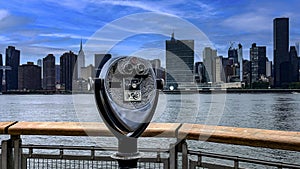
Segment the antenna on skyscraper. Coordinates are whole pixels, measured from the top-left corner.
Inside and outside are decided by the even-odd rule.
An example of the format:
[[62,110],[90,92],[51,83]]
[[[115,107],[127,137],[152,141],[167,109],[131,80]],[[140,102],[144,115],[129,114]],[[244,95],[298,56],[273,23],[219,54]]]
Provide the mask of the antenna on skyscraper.
[[80,51],[82,51],[82,39],[81,37],[80,47]]
[[174,28],[171,35],[171,40],[175,40],[175,38],[174,35],[175,37],[174,32]]

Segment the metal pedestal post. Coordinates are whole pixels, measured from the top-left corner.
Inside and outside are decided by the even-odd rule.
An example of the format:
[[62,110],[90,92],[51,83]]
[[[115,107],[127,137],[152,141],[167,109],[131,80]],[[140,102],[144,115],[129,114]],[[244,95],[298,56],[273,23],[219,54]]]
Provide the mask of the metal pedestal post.
[[118,139],[118,153],[117,153],[111,157],[117,160],[119,165],[119,169],[126,169],[133,168],[137,168],[137,162],[141,155],[138,151],[137,148],[137,138],[133,138],[124,136],[119,138]]

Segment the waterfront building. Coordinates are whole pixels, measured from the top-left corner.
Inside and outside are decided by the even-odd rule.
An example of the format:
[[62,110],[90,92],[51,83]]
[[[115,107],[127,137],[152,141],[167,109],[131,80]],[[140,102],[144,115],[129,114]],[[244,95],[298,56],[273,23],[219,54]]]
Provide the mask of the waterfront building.
[[77,63],[78,79],[82,78],[81,71],[82,68],[85,67],[85,56],[82,45],[82,41],[81,39],[80,48],[80,49],[78,53],[77,62]]
[[55,90],[55,60],[55,56],[53,54],[49,54],[44,58],[43,59],[43,71],[42,69],[43,75],[43,89],[46,90]]
[[228,59],[231,60],[230,65],[237,64],[238,62],[238,49],[234,48],[233,45],[235,43],[232,43],[228,50]]
[[275,18],[273,21],[273,42],[274,48],[273,46],[274,52],[274,59],[273,57],[274,65],[274,82],[276,87],[280,87],[283,84],[289,83],[291,81],[290,76],[290,71],[289,71],[292,66],[289,56],[289,18]]
[[95,77],[99,77],[101,70],[105,63],[112,57],[111,54],[95,54],[94,58],[94,62],[95,70],[94,75]]
[[266,77],[266,65],[267,61],[266,52],[266,46],[257,46],[256,43],[253,43],[251,49],[250,47],[250,52],[251,70],[251,83],[253,83],[259,81],[262,76]]
[[223,71],[222,66],[222,57],[220,56],[221,57],[216,57],[215,60],[215,82],[218,83],[222,82],[222,69]]
[[272,75],[272,61],[267,61],[266,64],[266,77],[271,77]]
[[60,84],[60,65],[55,65],[55,82],[56,84]]
[[299,65],[298,61],[299,59],[296,48],[295,46],[291,46],[290,49],[289,55],[291,64],[292,64],[290,75],[291,75],[290,80],[291,78],[291,82],[298,82],[299,80]]
[[90,65],[86,67],[82,67],[81,70],[82,79],[87,81],[89,77],[93,77],[94,75],[94,71],[95,69],[93,65],[91,63]]
[[299,75],[298,79],[300,80],[300,57],[298,57],[298,61],[299,71]]
[[237,51],[238,55],[239,70],[240,81],[242,82],[243,80],[243,49],[241,44],[239,42],[238,47]]
[[251,77],[251,62],[248,60],[243,60],[243,81],[247,86],[250,85]]
[[[3,69],[0,69],[0,81],[1,79],[0,84],[0,94],[2,91],[3,77]],[[0,54],[0,66],[3,66],[3,61],[2,54]]]
[[42,59],[38,59],[37,62],[37,66],[40,66],[42,69],[43,64]]
[[203,62],[196,62],[195,65],[195,79],[196,83],[207,83],[209,82],[209,78],[208,73]]
[[194,77],[195,83],[200,83],[200,79],[199,68],[200,63],[203,63],[201,62],[196,62],[194,66]]
[[237,46],[240,48],[234,48],[234,43],[231,43],[231,44],[228,50],[228,58],[223,58],[223,62],[222,60],[224,72],[225,78],[227,83],[230,82],[240,82],[242,77],[241,78],[242,71],[241,67],[243,66],[241,64],[243,59],[242,50],[242,45],[240,44]]
[[174,38],[174,34],[173,32],[170,40],[166,40],[166,87],[169,88],[172,86],[176,85],[180,88],[185,88],[189,86],[194,83],[194,77],[193,73],[194,65],[194,40],[178,40]]
[[208,77],[209,82],[216,82],[216,62],[217,54],[217,50],[215,50],[209,47],[205,47],[203,51],[203,64],[204,64],[209,77],[209,79]]
[[6,48],[6,54],[5,65],[11,67],[11,70],[7,71],[6,72],[5,80],[6,82],[6,90],[17,90],[18,88],[18,70],[20,63],[20,50],[16,50],[14,46],[8,46],[8,48]]
[[71,51],[63,54],[60,58],[60,82],[63,88],[67,91],[72,91],[72,88],[73,80],[76,80],[78,76],[77,73],[76,60],[77,62],[77,55]]
[[150,62],[157,78],[162,79],[164,79],[165,78],[164,73],[164,68],[161,67],[161,60],[159,59],[152,59],[154,60],[150,60]]
[[154,60],[150,60],[150,62],[154,71],[157,77],[157,70],[161,68],[161,63],[160,59],[152,59]]
[[232,66],[229,65],[229,59],[224,57],[222,57],[222,65],[224,77],[223,81],[227,83],[228,81],[229,83],[229,76],[231,75],[229,70],[231,69],[228,69]]
[[300,48],[300,43],[298,42],[296,42],[295,45],[298,56],[299,58],[300,56],[300,50],[299,52]]
[[[38,59],[37,61],[37,65],[41,67],[42,74],[41,75],[41,76],[43,82],[43,63],[42,59]],[[42,87],[43,89],[44,87],[43,84],[44,85],[42,81]]]
[[41,88],[41,67],[37,65],[33,65],[35,64],[32,62],[27,62],[27,64],[22,64],[24,65],[19,66],[18,73],[18,89],[21,90],[40,90]]

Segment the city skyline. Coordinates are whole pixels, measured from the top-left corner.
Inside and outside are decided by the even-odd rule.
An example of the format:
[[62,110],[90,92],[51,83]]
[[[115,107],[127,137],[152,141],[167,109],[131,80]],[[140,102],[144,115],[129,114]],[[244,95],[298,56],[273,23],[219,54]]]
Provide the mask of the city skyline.
[[[58,1],[49,0],[43,1],[32,1],[20,2],[13,1],[7,2],[0,2],[0,18],[1,22],[0,27],[0,53],[4,54],[4,50],[8,45],[12,45],[21,50],[21,63],[25,63],[28,61],[35,61],[51,53],[55,55],[57,60],[60,55],[67,51],[71,50],[77,53],[79,50],[79,45],[81,38],[85,44],[87,39],[106,24],[119,18],[124,16],[141,12],[155,12],[179,16],[192,23],[205,33],[213,44],[213,47],[218,51],[218,55],[226,56],[226,54],[231,42],[241,43],[243,46],[244,58],[249,60],[249,50],[253,42],[267,47],[267,57],[273,61],[273,39],[272,35],[273,19],[279,17],[290,17],[290,46],[300,41],[300,35],[299,28],[300,24],[297,1],[290,1],[286,2],[280,1],[225,1],[216,1],[212,2],[200,1],[191,2],[179,1],[175,1],[171,4],[165,1],[154,2],[148,1],[103,1],[99,2],[86,0],[81,0],[74,2],[68,0]],[[139,36],[128,40],[112,50],[111,52],[113,56],[129,54],[136,50],[147,47],[159,47],[164,48],[164,40],[170,38],[163,36],[153,36],[151,37]],[[87,59],[87,65],[91,63],[93,56],[89,55]],[[172,28],[175,30],[170,29],[170,35],[174,30],[176,38],[176,28]]]

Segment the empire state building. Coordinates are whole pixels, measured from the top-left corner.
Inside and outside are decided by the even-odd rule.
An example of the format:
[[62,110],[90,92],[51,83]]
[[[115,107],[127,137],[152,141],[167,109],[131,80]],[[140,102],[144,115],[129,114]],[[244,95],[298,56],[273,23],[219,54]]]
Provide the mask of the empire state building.
[[81,40],[79,53],[78,54],[77,63],[78,79],[81,79],[82,78],[81,71],[82,67],[85,67],[85,56],[84,52],[82,48],[82,40]]

